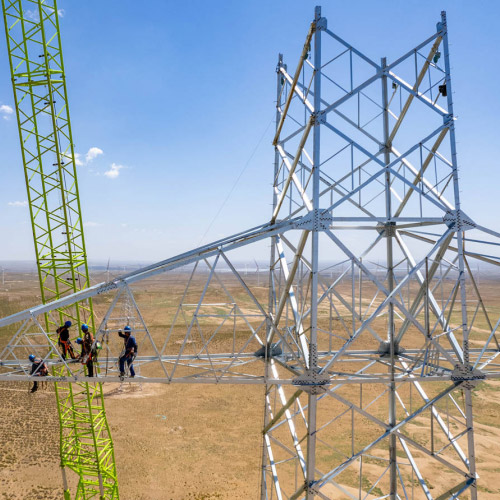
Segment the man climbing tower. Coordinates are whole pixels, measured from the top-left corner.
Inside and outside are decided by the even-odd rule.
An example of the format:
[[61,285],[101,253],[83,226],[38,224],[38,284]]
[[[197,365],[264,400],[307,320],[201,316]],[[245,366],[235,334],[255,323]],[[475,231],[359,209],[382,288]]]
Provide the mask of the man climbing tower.
[[72,359],[76,359],[71,342],[69,338],[69,329],[72,325],[72,321],[67,321],[58,328],[56,332],[58,335],[58,343],[60,348],[61,348],[63,360],[64,358],[65,360],[68,353]]
[[81,360],[83,365],[84,363],[87,367],[87,376],[93,377],[93,362],[92,347],[94,340],[93,335],[89,329],[88,324],[84,324],[80,327],[83,333]]
[[[44,377],[48,375],[48,368],[42,359],[30,353],[29,359],[32,364],[30,375],[35,376]],[[38,390],[38,382],[34,381],[30,392],[33,393]]]
[[125,361],[129,368],[131,378],[135,377],[135,371],[133,366],[133,362],[137,354],[137,350],[138,348],[136,340],[134,336],[131,336],[131,327],[127,325],[124,327],[124,331],[119,330],[118,333],[119,336],[124,339],[124,351],[119,360],[120,373],[120,377],[124,377],[125,373]]

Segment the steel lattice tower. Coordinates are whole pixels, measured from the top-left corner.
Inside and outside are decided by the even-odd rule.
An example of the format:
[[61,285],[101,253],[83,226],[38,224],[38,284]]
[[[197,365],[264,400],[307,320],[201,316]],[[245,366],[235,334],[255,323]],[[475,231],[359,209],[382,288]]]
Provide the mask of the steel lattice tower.
[[[471,331],[467,300],[473,288],[476,302],[475,317],[482,302],[466,259],[464,231],[477,227],[460,209],[446,16],[443,12],[435,34],[389,65],[384,57],[378,64],[330,31],[318,7],[294,75],[289,75],[280,55],[278,66],[278,86],[274,209],[272,221],[289,219],[307,210],[311,226],[305,228],[295,245],[276,235],[271,260],[273,296],[269,305],[278,326],[286,306],[293,321],[286,328],[301,353],[301,365],[297,377],[302,388],[291,394],[278,385],[268,386],[266,393],[266,417],[262,499],[275,492],[277,498],[328,498],[332,486],[353,499],[364,493],[391,499],[413,497],[415,483],[426,498],[432,498],[429,483],[419,470],[416,454],[425,453],[457,475],[441,498],[456,498],[464,492],[477,499],[471,391],[475,383],[463,383],[464,407],[457,405],[457,381],[469,376],[483,376],[475,371],[481,358],[471,361],[469,338]],[[460,435],[467,437],[465,453],[440,415],[439,406],[449,397],[462,417]],[[426,412],[430,415],[432,433],[430,450],[404,432],[413,418]],[[341,443],[329,442],[324,430],[347,415],[351,418],[350,450],[344,450]],[[291,460],[302,473],[303,481],[294,491],[281,492],[277,462],[288,466]],[[334,283],[326,281],[319,262],[328,260],[325,247],[343,256],[342,271]],[[416,381],[416,372],[439,378],[446,363],[453,383],[436,392],[437,383],[428,390]],[[328,389],[321,386],[335,373],[356,373],[359,391],[338,385]],[[387,465],[373,482],[363,485],[363,464],[377,459]],[[375,381],[370,374],[375,364],[387,369],[383,384],[372,390],[368,403],[362,391]],[[318,459],[328,448],[337,456],[338,464],[325,473],[318,470]],[[363,426],[355,423],[356,418],[380,429],[371,442],[357,443]],[[385,257],[380,278],[366,262],[382,248]],[[397,379],[405,373],[423,403],[413,412],[414,397]],[[357,493],[341,487],[338,481],[350,474],[359,484]],[[462,462],[462,470],[439,454],[449,447]],[[287,444],[272,435],[286,422],[291,433]],[[330,300],[329,325],[318,315],[320,304]],[[452,274],[440,302],[435,291]],[[337,351],[327,359],[319,360],[318,351]],[[412,238],[427,243],[427,247],[412,248]],[[452,316],[461,315],[460,326],[451,328]],[[436,453],[436,443],[444,438],[449,441]],[[411,468],[411,481],[404,477],[403,466]],[[435,438],[434,418],[443,435]],[[285,248],[294,255],[287,263]],[[342,323],[332,328],[332,317]],[[343,280],[350,283],[340,294]],[[494,329],[487,341],[496,340]],[[386,451],[373,451],[382,444]],[[304,252],[309,241],[309,258]],[[276,447],[282,459],[276,461]],[[294,296],[304,296],[301,304]],[[356,238],[344,236],[352,231]]]
[[[330,29],[318,6],[295,71],[290,74],[282,56],[278,59],[273,211],[269,222],[56,300],[1,319],[0,328],[18,323],[16,335],[1,354],[0,380],[31,380],[25,359],[30,339],[36,339],[39,351],[55,368],[64,364],[37,317],[90,298],[113,297],[101,305],[105,313],[95,336],[106,344],[106,368],[94,381],[120,382],[116,364],[121,345],[108,335],[119,327],[117,310],[125,304],[141,349],[135,363],[141,374],[130,382],[260,385],[264,388],[264,419],[262,437],[261,499],[338,498],[478,499],[472,391],[480,381],[499,377],[497,329],[500,322],[490,299],[484,296],[472,270],[471,260],[494,270],[500,265],[499,234],[472,221],[460,206],[447,23],[444,11],[433,34],[394,61],[375,62]],[[168,288],[177,307],[163,311],[169,319],[168,328],[150,327],[134,296],[133,284],[166,273],[166,286],[184,279],[186,288],[177,295]],[[242,247],[271,242],[269,285],[263,294],[239,271],[229,255]],[[86,380],[82,373],[68,364],[69,376],[57,380]]]
[[[89,279],[80,204],[61,43],[57,2],[53,0],[2,0],[3,12],[21,148],[42,300],[45,303],[89,287]],[[65,498],[70,498],[66,468],[76,472],[79,478],[75,499],[118,498],[112,443],[104,409],[101,384],[73,383],[56,384],[55,388],[60,425],[60,448]],[[78,329],[81,323],[87,323],[95,331],[92,301],[59,308],[52,315],[46,314],[42,321],[52,344],[57,345],[56,327],[67,319],[71,319]],[[63,376],[67,373],[65,365],[54,368],[54,376]]]

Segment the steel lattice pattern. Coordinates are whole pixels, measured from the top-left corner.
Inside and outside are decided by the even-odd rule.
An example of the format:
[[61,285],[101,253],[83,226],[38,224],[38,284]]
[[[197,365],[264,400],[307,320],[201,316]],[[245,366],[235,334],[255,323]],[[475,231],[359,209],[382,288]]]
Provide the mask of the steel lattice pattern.
[[[53,0],[3,0],[2,3],[21,147],[42,300],[45,303],[87,288],[89,281],[77,180],[74,149],[72,137],[61,44],[57,2]],[[65,468],[69,468],[79,476],[75,498],[118,498],[112,443],[104,411],[101,384],[73,383],[56,384],[56,391],[61,433],[61,464],[66,499],[70,496]],[[57,345],[56,327],[68,318],[78,325],[85,322],[95,329],[91,301],[61,308],[40,320],[50,334],[47,338],[51,345]],[[53,366],[53,372],[56,377],[68,374],[64,366]]]

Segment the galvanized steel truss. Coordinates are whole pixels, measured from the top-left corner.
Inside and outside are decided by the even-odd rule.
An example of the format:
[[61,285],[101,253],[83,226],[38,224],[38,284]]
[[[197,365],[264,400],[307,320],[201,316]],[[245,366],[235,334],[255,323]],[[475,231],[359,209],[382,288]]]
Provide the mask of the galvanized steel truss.
[[[0,327],[21,323],[15,336],[3,352],[0,380],[31,380],[25,358],[34,349],[52,364],[64,365],[73,380],[85,379],[80,365],[51,359],[58,351],[36,318],[59,308],[111,295],[96,336],[105,346],[98,380],[119,382],[117,363],[122,344],[111,334],[125,322],[121,307],[127,303],[126,322],[131,322],[139,343],[139,355],[135,361],[141,376],[129,381],[157,383],[262,384],[265,392],[262,455],[261,499],[376,498],[477,499],[477,486],[472,391],[479,381],[499,377],[497,328],[500,323],[471,268],[473,262],[495,269],[500,265],[499,234],[475,223],[462,211],[459,192],[446,16],[443,12],[435,33],[393,62],[375,62],[333,32],[317,7],[295,72],[291,74],[280,55],[277,70],[277,102],[273,207],[271,222],[78,292],[50,304],[38,306],[0,320]],[[168,327],[150,328],[134,296],[134,284],[163,273],[186,283],[168,317]],[[269,283],[265,294],[229,258],[231,251],[271,240]]]

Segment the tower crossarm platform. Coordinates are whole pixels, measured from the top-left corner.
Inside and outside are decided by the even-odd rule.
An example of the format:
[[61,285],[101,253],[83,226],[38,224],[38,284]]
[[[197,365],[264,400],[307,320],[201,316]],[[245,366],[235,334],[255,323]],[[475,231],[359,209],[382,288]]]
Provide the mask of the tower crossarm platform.
[[[134,330],[136,335],[142,335],[148,349],[154,352],[150,355],[138,355],[133,362],[136,367],[142,367],[144,374],[128,380],[129,383],[196,383],[268,385],[277,383],[299,387],[356,384],[386,384],[391,381],[387,371],[387,354],[382,343],[377,349],[317,350],[319,377],[303,377],[306,373],[301,355],[290,348],[290,340],[278,327],[272,327],[266,332],[262,325],[272,324],[275,318],[251,291],[249,280],[230,262],[231,252],[245,246],[278,236],[285,239],[288,232],[309,231],[313,228],[310,214],[274,223],[267,223],[205,245],[193,250],[141,268],[46,304],[41,304],[4,318],[0,318],[0,328],[20,324],[18,331],[0,355],[0,381],[34,381],[38,378],[29,375],[31,365],[21,353],[35,350],[44,356],[46,363],[57,370],[58,375],[45,378],[46,382],[122,382],[118,368],[119,346],[109,347],[102,353],[99,360],[100,371],[97,377],[89,378],[83,372],[81,363],[62,359],[50,336],[43,328],[40,319],[61,309],[86,300],[113,297],[96,334],[96,342],[105,343],[109,336],[108,321],[116,310],[120,297],[127,297],[132,303],[141,322]],[[238,314],[249,324],[257,321],[258,327],[250,329],[245,348],[238,351],[226,352],[222,350],[208,352],[217,337],[206,339],[204,347],[196,352],[186,353],[184,348],[190,343],[188,334],[173,347],[168,343],[172,328],[155,333],[154,339],[134,297],[132,285],[165,273],[177,274],[179,270],[193,272],[196,265],[209,259],[217,259],[224,263],[224,273],[229,274],[241,285],[247,296],[243,301],[253,301],[255,310]],[[462,361],[461,351],[453,347],[437,347],[437,359],[423,361],[420,348],[406,349],[399,355],[413,368],[400,370],[393,378],[396,383],[430,382],[440,380],[461,383],[465,380],[477,382],[500,377],[500,367],[495,361],[500,352],[495,342],[497,324],[492,330],[490,342],[481,348],[469,348],[469,357],[475,368],[465,375],[457,376],[456,368]],[[338,222],[329,216],[322,218],[322,231],[326,233]],[[271,360],[284,369],[278,378],[265,368]],[[181,303],[179,307],[200,309],[213,303],[204,304],[203,296],[196,305]],[[351,367],[373,362],[368,372],[354,373]],[[214,277],[224,276],[208,265]],[[412,273],[416,273],[423,263],[415,263]],[[27,336],[31,337],[28,344],[19,341]],[[275,335],[277,341],[270,344],[269,339]],[[417,373],[425,366],[430,369]],[[489,260],[497,258],[490,254]],[[447,225],[443,218],[440,224]],[[485,233],[494,233],[484,228]]]

